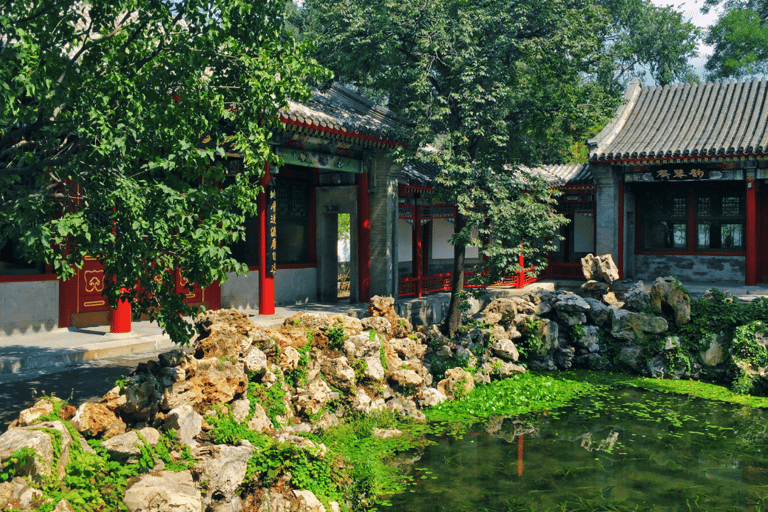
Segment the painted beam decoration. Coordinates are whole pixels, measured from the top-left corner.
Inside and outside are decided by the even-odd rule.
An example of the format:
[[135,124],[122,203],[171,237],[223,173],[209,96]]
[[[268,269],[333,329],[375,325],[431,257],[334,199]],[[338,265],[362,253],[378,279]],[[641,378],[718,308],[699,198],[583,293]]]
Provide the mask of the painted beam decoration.
[[359,160],[336,155],[297,149],[281,149],[280,155],[286,165],[294,165],[306,167],[311,167],[323,170],[329,170],[353,173],[358,173],[362,172],[362,162]]
[[744,169],[737,168],[738,163],[724,163],[712,165],[703,165],[699,162],[696,163],[679,163],[655,166],[630,167],[624,174],[624,181],[628,183],[637,182],[659,182],[682,181],[743,181],[745,177]]
[[266,246],[266,267],[265,275],[269,277],[274,277],[277,269],[277,222],[276,218],[277,210],[276,190],[272,181],[270,181],[266,188],[267,200],[266,236],[265,240]]

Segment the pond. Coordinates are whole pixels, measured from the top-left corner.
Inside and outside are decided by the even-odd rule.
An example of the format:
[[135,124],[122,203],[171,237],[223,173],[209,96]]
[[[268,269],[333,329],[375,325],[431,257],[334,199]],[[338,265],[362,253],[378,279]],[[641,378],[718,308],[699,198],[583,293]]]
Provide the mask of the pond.
[[495,417],[469,428],[462,437],[444,437],[418,454],[420,458],[414,465],[414,483],[403,493],[392,497],[389,512],[485,511],[552,510],[731,511],[768,510],[768,411],[678,395],[624,388],[608,390],[588,397],[582,397],[562,408],[514,417]]

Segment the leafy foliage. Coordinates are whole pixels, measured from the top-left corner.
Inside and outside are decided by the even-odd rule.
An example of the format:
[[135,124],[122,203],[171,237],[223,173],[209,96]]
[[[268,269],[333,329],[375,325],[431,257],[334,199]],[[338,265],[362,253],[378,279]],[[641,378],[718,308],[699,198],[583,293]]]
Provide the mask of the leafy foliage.
[[[542,268],[543,258],[565,219],[553,213],[554,192],[514,163],[538,164],[544,156],[552,162],[568,150],[568,143],[560,144],[565,137],[583,138],[589,127],[606,118],[617,104],[619,95],[607,92],[595,81],[602,69],[606,73],[610,64],[603,51],[601,35],[608,25],[603,10],[590,1],[567,2],[562,0],[498,2],[467,2],[448,0],[431,2],[375,0],[367,3],[353,0],[305,0],[304,37],[317,42],[316,57],[335,72],[339,80],[387,101],[389,108],[412,122],[409,135],[413,143],[398,154],[401,159],[413,158],[435,164],[440,170],[434,184],[440,200],[457,205],[458,215],[452,240],[455,247],[453,294],[446,329],[452,336],[459,327],[458,293],[463,290],[464,248],[482,243],[487,254],[488,280],[520,268],[518,256],[523,250],[527,265]],[[481,229],[480,238],[473,236],[473,228]]]
[[34,458],[36,456],[35,452],[32,448],[25,446],[20,449],[15,451],[0,462],[0,482],[10,481],[17,476],[23,475],[23,468],[27,466]]
[[[278,112],[290,98],[300,101],[309,97],[304,78],[328,76],[306,53],[310,43],[298,43],[283,30],[283,2],[134,0],[44,1],[20,0],[0,5],[0,210],[0,243],[13,237],[29,260],[49,262],[63,280],[73,276],[87,254],[104,266],[104,293],[114,307],[120,297],[132,301],[137,311],[146,312],[179,343],[187,343],[193,329],[180,317],[193,311],[182,302],[192,283],[206,286],[246,267],[232,260],[228,245],[244,238],[244,216],[256,214],[257,180],[266,163],[278,161],[268,143],[279,123]],[[242,172],[227,180],[227,154],[240,153],[244,163]]]
[[712,54],[705,66],[710,78],[743,77],[768,72],[768,26],[766,22],[768,11],[768,3],[764,0],[707,0],[704,11],[721,4],[725,9],[714,26],[710,27],[705,40],[708,45],[715,46]]

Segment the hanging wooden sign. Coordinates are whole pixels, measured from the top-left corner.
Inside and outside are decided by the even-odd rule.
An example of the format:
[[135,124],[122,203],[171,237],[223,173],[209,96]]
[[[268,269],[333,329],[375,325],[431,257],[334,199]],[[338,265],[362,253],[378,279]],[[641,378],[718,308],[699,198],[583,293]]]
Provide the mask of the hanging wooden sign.
[[267,204],[266,213],[266,235],[265,239],[266,247],[266,264],[265,275],[269,277],[274,277],[276,273],[277,257],[277,223],[276,218],[277,208],[276,191],[272,181],[266,187]]

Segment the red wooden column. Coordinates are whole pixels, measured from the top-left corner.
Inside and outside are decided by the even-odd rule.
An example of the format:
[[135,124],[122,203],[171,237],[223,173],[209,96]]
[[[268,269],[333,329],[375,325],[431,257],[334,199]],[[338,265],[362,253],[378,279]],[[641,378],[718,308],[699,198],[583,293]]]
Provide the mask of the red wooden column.
[[259,184],[264,190],[259,194],[257,206],[258,224],[259,239],[258,244],[258,256],[259,268],[258,273],[259,295],[259,315],[271,315],[275,313],[275,293],[274,276],[267,277],[267,223],[267,203],[266,188],[271,179],[270,167],[266,164],[263,178],[259,179]]
[[370,201],[368,193],[368,188],[369,174],[366,172],[357,175],[357,221],[358,243],[358,293],[360,302],[368,302],[370,298],[370,258],[371,252],[370,248],[371,238],[371,216]]
[[756,181],[754,177],[747,177],[746,184],[746,246],[745,269],[745,285],[749,286],[753,286],[757,285],[758,279],[758,270],[757,233],[756,190]]
[[421,211],[421,205],[419,204],[417,198],[414,210],[414,259],[413,263],[414,275],[416,279],[415,286],[415,297],[418,298],[422,297],[422,280],[423,276],[422,271],[423,252],[422,247]]

